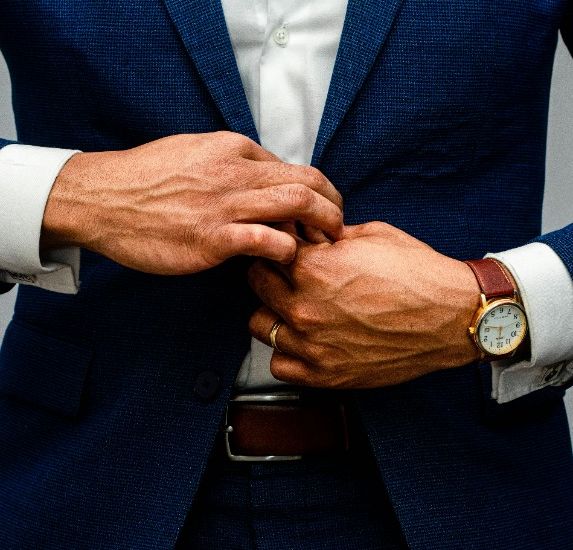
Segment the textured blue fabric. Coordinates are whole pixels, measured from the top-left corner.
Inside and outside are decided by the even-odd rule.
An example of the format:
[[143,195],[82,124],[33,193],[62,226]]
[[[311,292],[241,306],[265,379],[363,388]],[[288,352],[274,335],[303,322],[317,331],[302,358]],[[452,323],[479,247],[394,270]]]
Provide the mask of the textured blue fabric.
[[[27,388],[27,398],[33,403],[41,405],[66,415],[75,415],[79,409],[84,380],[91,358],[91,350],[60,339],[51,338],[13,322],[7,329],[6,338],[12,343],[4,351],[4,360],[11,363],[13,367],[9,369],[0,369],[0,386],[5,395],[13,394],[17,397],[22,397],[19,388]],[[42,380],[42,384],[38,384],[38,380]]]
[[[8,284],[0,282],[0,294],[3,294],[11,290],[14,286],[13,284]],[[10,141],[0,138],[0,149],[10,144],[15,143]]]
[[194,506],[175,550],[214,549],[259,550],[407,550],[402,534],[376,467],[368,444],[364,445],[360,434],[352,452],[347,455],[316,458],[300,462],[251,464],[247,463],[232,463],[218,455],[211,460]]
[[[0,539],[5,549],[115,548],[170,548],[174,544],[197,491],[240,363],[249,346],[248,319],[256,304],[245,281],[246,260],[237,259],[211,271],[187,277],[156,277],[132,271],[86,251],[82,256],[82,291],[74,297],[22,286],[13,322],[0,353]],[[384,219],[458,259],[516,247],[537,238],[540,234],[548,101],[553,58],[559,26],[572,23],[565,0],[477,0],[470,2],[415,0],[350,0],[338,58],[313,159],[344,194],[347,223]],[[3,0],[0,10],[0,44],[12,76],[18,140],[24,143],[95,151],[134,146],[169,134],[229,129],[257,137],[224,27],[222,11],[217,0],[161,0],[72,2],[68,0]],[[490,370],[486,365],[472,365],[434,374],[397,387],[349,394],[361,412],[388,493],[410,547],[417,550],[491,549],[508,550],[569,549],[573,538],[573,464],[561,390],[547,389],[502,406],[489,399]],[[544,237],[571,268],[571,228]]]
[[16,143],[16,142],[0,138],[0,149],[1,149],[6,146],[12,144]]
[[534,240],[542,242],[552,247],[554,250],[560,257],[569,270],[569,271],[573,273],[573,246],[570,244],[573,243],[573,224],[572,224],[562,229],[543,235]]

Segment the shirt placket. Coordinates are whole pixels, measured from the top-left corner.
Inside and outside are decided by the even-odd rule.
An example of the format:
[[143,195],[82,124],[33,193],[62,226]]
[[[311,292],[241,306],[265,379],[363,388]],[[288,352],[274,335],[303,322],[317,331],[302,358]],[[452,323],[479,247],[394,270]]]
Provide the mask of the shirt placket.
[[304,158],[304,148],[298,130],[302,113],[302,90],[293,86],[294,78],[297,61],[295,52],[291,46],[293,38],[293,30],[290,25],[288,17],[292,2],[268,0],[268,10],[267,27],[260,65],[260,95],[259,108],[260,112],[259,133],[262,145],[285,161],[301,164],[309,161]]

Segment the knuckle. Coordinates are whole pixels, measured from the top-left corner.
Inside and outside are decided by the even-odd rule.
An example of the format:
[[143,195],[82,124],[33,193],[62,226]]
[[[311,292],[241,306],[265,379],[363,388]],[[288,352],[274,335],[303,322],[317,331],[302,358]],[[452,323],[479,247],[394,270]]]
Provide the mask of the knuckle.
[[307,251],[306,249],[298,250],[296,260],[291,266],[291,275],[294,281],[300,284],[311,284],[316,281],[322,268],[323,263],[321,263],[322,254],[319,246],[316,246],[312,251]]
[[305,174],[308,179],[312,183],[311,187],[315,189],[320,189],[331,188],[332,194],[335,198],[336,202],[338,206],[342,207],[343,203],[343,199],[341,194],[334,186],[326,176],[318,169],[314,167],[304,167]]
[[306,186],[302,184],[290,184],[287,189],[287,199],[290,203],[292,205],[298,209],[304,210],[308,209],[312,206],[314,199],[313,192]]
[[228,147],[233,147],[233,148],[238,146],[240,142],[240,135],[230,131],[225,130],[217,132],[217,135],[224,145]]
[[308,166],[303,168],[303,173],[309,180],[318,185],[324,184],[328,179],[323,175],[321,171],[314,167]]
[[215,135],[221,139],[227,141],[232,141],[237,135],[237,134],[228,130],[221,130],[216,132],[215,131]]
[[336,209],[333,215],[334,220],[336,225],[339,226],[343,225],[344,219],[344,215],[342,211],[343,210],[340,210]]
[[264,244],[266,239],[266,235],[263,228],[257,226],[253,226],[244,232],[243,237],[243,241],[245,245],[248,249],[258,249]]
[[341,211],[344,207],[344,198],[340,192],[335,188],[337,201],[338,206],[341,208]]
[[290,272],[292,278],[294,282],[298,284],[303,283],[308,283],[312,282],[312,272],[309,271],[308,266],[306,262],[300,261],[296,261],[292,266]]
[[251,139],[241,134],[229,131],[225,131],[223,136],[225,144],[233,149],[240,151],[248,151],[253,147],[254,143]]
[[309,307],[303,303],[298,303],[293,305],[290,311],[290,323],[296,331],[303,332],[308,328],[308,325],[312,324],[313,317]]
[[389,231],[391,227],[388,223],[380,221],[372,221],[366,224],[369,228],[370,228],[376,231],[381,232],[387,232]]

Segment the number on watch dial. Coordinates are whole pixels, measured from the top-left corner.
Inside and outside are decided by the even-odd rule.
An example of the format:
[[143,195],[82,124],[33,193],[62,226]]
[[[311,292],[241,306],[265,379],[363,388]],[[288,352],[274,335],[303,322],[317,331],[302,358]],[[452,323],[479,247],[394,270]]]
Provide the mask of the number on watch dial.
[[501,304],[488,311],[481,320],[478,329],[478,339],[481,347],[486,353],[494,355],[502,355],[510,353],[514,351],[524,339],[527,326],[526,316],[522,310],[514,304]]

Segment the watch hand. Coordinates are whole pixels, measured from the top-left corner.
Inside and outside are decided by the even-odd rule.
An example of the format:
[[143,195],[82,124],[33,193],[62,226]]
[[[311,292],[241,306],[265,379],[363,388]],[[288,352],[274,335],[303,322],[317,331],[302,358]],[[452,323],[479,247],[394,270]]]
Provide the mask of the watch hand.
[[[511,322],[503,326],[503,328],[507,328],[515,326],[515,321],[511,321]],[[520,322],[519,320],[518,322]]]

